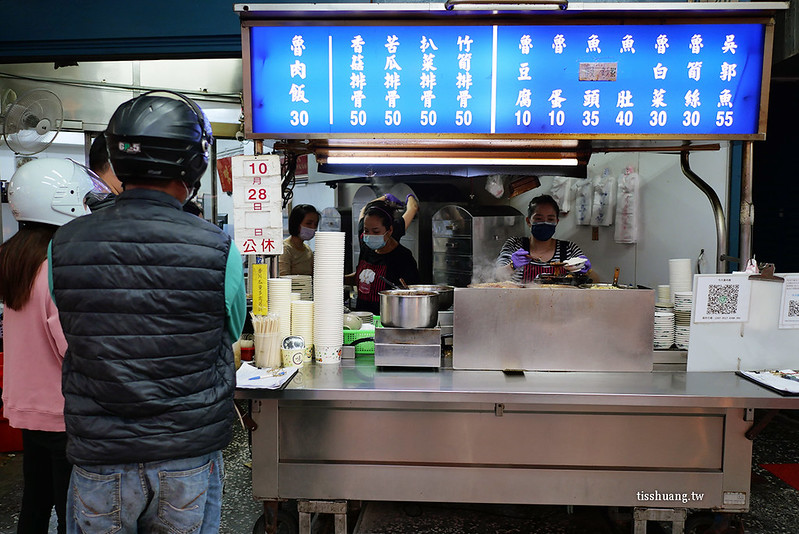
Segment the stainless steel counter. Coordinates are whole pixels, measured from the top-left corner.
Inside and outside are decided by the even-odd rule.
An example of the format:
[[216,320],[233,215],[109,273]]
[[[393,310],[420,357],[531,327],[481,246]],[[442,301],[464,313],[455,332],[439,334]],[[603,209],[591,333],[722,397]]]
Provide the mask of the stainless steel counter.
[[259,426],[253,433],[253,492],[257,499],[333,499],[627,506],[657,508],[691,508],[743,511],[748,510],[752,443],[744,435],[751,426],[752,408],[799,409],[799,398],[782,397],[730,373],[642,372],[528,372],[512,376],[499,371],[375,369],[372,359],[358,359],[335,366],[313,366],[303,369],[283,391],[238,390],[236,396],[253,400],[253,418]]
[[799,409],[799,398],[783,397],[729,372],[694,373],[680,372],[525,372],[521,374],[506,374],[500,371],[442,370],[394,370],[376,369],[372,359],[359,357],[354,360],[345,360],[338,366],[313,365],[302,369],[284,391],[254,390],[237,390],[238,398],[264,399],[269,398],[316,400],[483,402],[509,402],[529,404],[548,403],[567,405],[584,404],[598,405],[769,408]]

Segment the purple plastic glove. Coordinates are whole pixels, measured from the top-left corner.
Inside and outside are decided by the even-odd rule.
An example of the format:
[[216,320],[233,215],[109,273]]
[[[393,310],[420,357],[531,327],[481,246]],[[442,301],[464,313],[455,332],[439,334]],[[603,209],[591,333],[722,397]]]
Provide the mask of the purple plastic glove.
[[407,195],[405,200],[406,206],[410,198],[415,198],[413,199],[417,201],[418,204],[418,199],[416,198],[414,194],[411,193]]
[[590,261],[587,257],[583,256],[580,256],[586,259],[586,261],[583,267],[579,272],[582,273],[587,273],[592,267],[592,265]]
[[386,200],[400,206],[404,206],[406,204],[403,202],[397,197],[390,193],[387,193],[385,196]]
[[529,253],[526,249],[521,248],[514,252],[511,256],[512,261],[514,269],[520,268],[530,263]]

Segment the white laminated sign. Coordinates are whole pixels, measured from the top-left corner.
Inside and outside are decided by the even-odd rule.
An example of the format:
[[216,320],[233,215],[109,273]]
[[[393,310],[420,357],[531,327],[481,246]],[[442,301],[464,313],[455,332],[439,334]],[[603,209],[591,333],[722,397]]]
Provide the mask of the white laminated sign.
[[712,275],[695,275],[694,280],[694,300],[693,321],[697,323],[704,322],[731,322],[746,323],[749,319],[751,284],[747,274]]
[[242,254],[280,255],[283,251],[282,203],[281,190],[281,173],[279,155],[265,155],[263,156],[233,156],[232,161],[233,203],[234,211],[234,238],[237,246]]

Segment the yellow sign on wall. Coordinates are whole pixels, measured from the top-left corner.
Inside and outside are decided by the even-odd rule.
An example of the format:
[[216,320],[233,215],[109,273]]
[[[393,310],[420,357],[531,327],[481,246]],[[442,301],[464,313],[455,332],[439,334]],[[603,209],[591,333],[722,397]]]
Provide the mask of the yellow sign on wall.
[[266,315],[268,312],[268,288],[269,264],[251,264],[253,306],[252,311],[254,315]]

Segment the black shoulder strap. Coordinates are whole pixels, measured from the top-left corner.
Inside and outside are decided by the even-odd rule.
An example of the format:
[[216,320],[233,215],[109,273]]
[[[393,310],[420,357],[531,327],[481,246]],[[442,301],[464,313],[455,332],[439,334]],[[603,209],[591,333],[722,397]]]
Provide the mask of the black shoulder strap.
[[559,253],[558,257],[558,261],[565,261],[568,249],[568,242],[563,240],[557,240],[558,253]]

